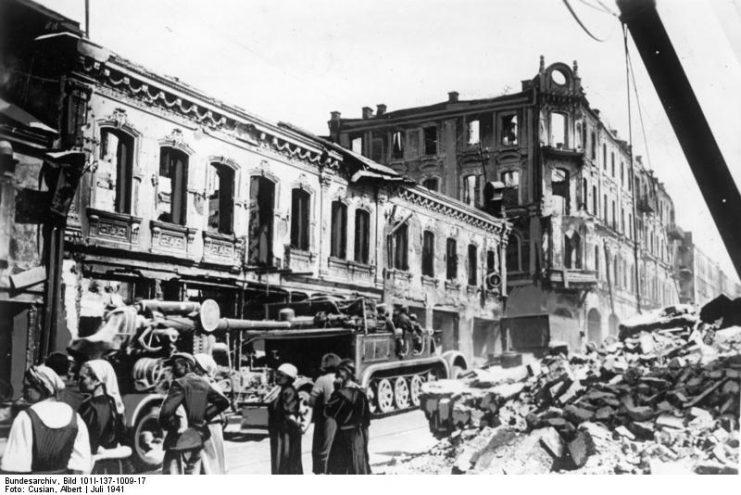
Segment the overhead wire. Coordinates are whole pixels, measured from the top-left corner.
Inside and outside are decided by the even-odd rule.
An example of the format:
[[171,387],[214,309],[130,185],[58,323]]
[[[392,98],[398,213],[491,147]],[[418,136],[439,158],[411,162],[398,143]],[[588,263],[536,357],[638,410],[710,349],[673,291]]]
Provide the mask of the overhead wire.
[[601,39],[596,36],[589,30],[576,13],[571,5],[568,0],[563,0],[563,2],[566,6],[572,16],[583,30],[584,30],[586,34],[596,41],[602,42],[606,41],[606,39]]

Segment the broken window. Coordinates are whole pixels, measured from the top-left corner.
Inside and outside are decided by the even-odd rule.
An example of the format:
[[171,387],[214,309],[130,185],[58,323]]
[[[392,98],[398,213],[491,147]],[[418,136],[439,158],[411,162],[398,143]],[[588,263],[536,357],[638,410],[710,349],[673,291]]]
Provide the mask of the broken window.
[[422,186],[432,191],[439,192],[439,178],[435,177],[425,179],[422,183]]
[[467,132],[468,144],[471,145],[479,144],[480,140],[480,119],[473,119],[468,122],[467,127]]
[[564,198],[562,213],[567,215],[569,212],[569,203],[570,199],[569,194],[569,173],[567,170],[560,168],[553,168],[552,173],[551,181],[552,195]]
[[292,193],[291,233],[291,247],[300,250],[308,251],[310,247],[310,204],[311,196],[309,192],[300,188],[293,188]]
[[576,268],[580,269],[582,266],[580,241],[580,237],[578,233],[572,230],[570,230],[564,233],[564,264],[565,268]]
[[368,264],[369,262],[370,240],[370,213],[365,210],[357,209],[355,215],[355,261],[359,263]]
[[351,143],[351,151],[358,154],[363,154],[363,137],[359,136],[357,137],[352,138]]
[[517,205],[519,201],[519,171],[513,170],[501,172],[500,179],[505,186],[503,193],[503,202],[505,206]]
[[457,277],[458,257],[457,254],[457,241],[453,238],[448,238],[446,242],[446,280],[455,280]]
[[342,259],[346,258],[347,221],[347,207],[342,201],[333,201],[331,208],[331,241],[330,256]]
[[520,256],[521,250],[521,241],[519,237],[513,233],[510,236],[506,251],[506,266],[507,272],[517,272],[522,271],[521,260]]
[[263,176],[252,176],[250,182],[250,223],[248,240],[249,244],[248,255],[250,265],[257,266],[273,266],[273,225],[274,213],[275,183]]
[[224,234],[233,234],[233,228],[234,197],[235,177],[234,169],[226,165],[219,163],[211,163],[209,173],[209,181],[207,193],[209,203],[208,228],[209,232],[216,232]]
[[102,128],[101,133],[100,162],[96,174],[96,207],[102,210],[126,214],[132,214],[132,197],[134,137],[118,129]]
[[401,270],[408,270],[408,228],[405,222],[396,228],[388,237],[387,241],[388,253],[388,257],[390,268]]
[[422,264],[422,275],[434,277],[434,233],[426,230],[423,234]]
[[373,136],[371,144],[371,159],[377,162],[385,162],[386,153],[386,139],[385,134],[381,136]]
[[517,115],[508,115],[502,117],[501,122],[502,127],[501,144],[505,146],[510,146],[518,144],[518,122]]
[[473,286],[477,285],[478,281],[477,272],[477,246],[473,244],[469,244],[468,249],[468,285]]
[[395,131],[392,135],[392,157],[395,159],[402,159],[404,156],[404,133],[401,131]]
[[438,128],[433,126],[423,128],[424,134],[424,150],[426,155],[434,155],[438,153]]
[[562,148],[567,147],[567,137],[566,133],[567,129],[567,118],[565,114],[557,112],[552,112],[550,115],[550,128],[551,132],[550,137],[550,145],[557,148]]
[[[169,147],[161,147],[160,152],[160,162],[158,188],[158,220],[169,222],[180,225],[186,225],[187,199],[187,178],[188,156],[183,151]],[[165,208],[159,208],[160,203]]]
[[480,193],[480,183],[478,175],[469,175],[463,178],[463,195],[462,199],[464,203],[475,207],[478,201]]

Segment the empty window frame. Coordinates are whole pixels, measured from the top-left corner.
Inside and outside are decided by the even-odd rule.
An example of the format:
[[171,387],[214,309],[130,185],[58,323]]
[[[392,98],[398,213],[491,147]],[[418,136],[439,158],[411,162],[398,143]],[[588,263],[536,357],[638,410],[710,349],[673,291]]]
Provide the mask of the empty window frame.
[[342,201],[333,201],[331,207],[331,237],[330,256],[342,259],[346,259],[347,231],[347,207]]
[[613,230],[617,230],[617,223],[616,208],[616,204],[615,200],[612,200],[612,219],[611,217],[612,222],[611,223]]
[[474,244],[469,244],[468,249],[468,286],[476,286],[478,282],[478,272],[477,274],[478,261],[477,246]]
[[581,242],[580,235],[576,232],[570,232],[570,236],[568,232],[564,235],[564,268],[576,268],[580,269],[582,267],[581,250]]
[[354,247],[355,261],[364,264],[369,264],[370,242],[370,214],[367,210],[357,209],[355,213],[355,245]]
[[453,280],[457,279],[458,260],[457,249],[457,243],[456,239],[452,238],[448,238],[446,242],[446,280]]
[[603,219],[606,225],[609,222],[608,209],[609,208],[608,203],[607,196],[605,193],[603,196]]
[[358,154],[363,154],[363,140],[362,136],[351,137],[351,151]]
[[552,112],[550,115],[550,145],[557,148],[563,148],[568,147],[567,136],[567,117],[565,114],[557,112]]
[[462,198],[463,202],[471,206],[476,206],[478,202],[480,194],[480,180],[478,175],[468,175],[463,178],[463,191]]
[[585,177],[582,180],[582,196],[580,204],[580,208],[587,210],[588,208],[588,198],[589,190],[588,181]]
[[520,180],[519,175],[519,171],[515,170],[501,172],[500,179],[505,186],[503,193],[503,202],[505,206],[514,205],[518,204],[519,200],[519,184]]
[[439,178],[435,177],[431,177],[424,179],[422,183],[422,186],[432,191],[439,192]]
[[598,201],[599,199],[596,185],[592,185],[592,209],[591,213],[596,216],[599,214]]
[[264,176],[252,176],[250,180],[249,232],[248,255],[249,264],[255,266],[270,266],[274,265],[273,252],[273,232],[275,204],[275,193],[276,183]]
[[517,145],[518,141],[518,120],[517,115],[513,114],[514,115],[506,115],[501,118],[501,144],[505,146],[510,146]]
[[406,223],[397,227],[392,234],[388,236],[387,241],[389,266],[391,269],[408,270],[408,228]]
[[521,241],[520,237],[514,234],[511,234],[506,249],[506,268],[508,273],[513,272],[518,272],[522,271],[521,256]]
[[551,176],[551,182],[552,194],[555,196],[559,196],[564,198],[563,203],[563,213],[568,215],[569,211],[570,194],[569,193],[569,174],[568,170],[560,168],[553,168]]
[[102,128],[101,133],[100,159],[108,162],[111,166],[110,177],[115,194],[111,207],[117,213],[132,214],[132,191],[134,154],[134,137],[117,129]]
[[487,274],[498,273],[499,269],[498,271],[496,264],[496,254],[494,250],[488,250],[486,259],[487,263]]
[[480,143],[480,121],[477,117],[468,121],[467,126],[467,143],[470,145],[475,145]]
[[309,192],[300,188],[293,188],[292,193],[291,235],[291,247],[295,249],[306,251],[310,250],[310,206],[311,196]]
[[402,159],[404,156],[405,136],[403,131],[395,131],[392,135],[392,159]]
[[590,137],[591,135],[590,145],[591,151],[590,155],[592,160],[596,160],[597,154],[597,142],[596,133],[592,130]]
[[170,203],[169,212],[165,212],[161,214],[159,220],[169,222],[180,225],[186,225],[187,201],[187,184],[188,162],[188,155],[181,150],[169,147],[162,147],[160,150],[160,165],[159,172],[160,178],[169,179],[170,193],[169,197]]
[[438,130],[436,126],[431,126],[423,128],[424,140],[424,151],[426,155],[434,155],[438,153]]
[[235,183],[235,172],[233,168],[221,163],[211,163],[209,170],[208,205],[209,209],[208,220],[208,231],[226,234],[233,234],[234,199]]
[[430,277],[434,277],[434,262],[435,250],[434,245],[435,241],[435,237],[433,232],[426,230],[423,234],[422,259],[422,275]]
[[599,277],[600,273],[600,254],[599,245],[595,244],[594,249],[594,269],[598,277]]

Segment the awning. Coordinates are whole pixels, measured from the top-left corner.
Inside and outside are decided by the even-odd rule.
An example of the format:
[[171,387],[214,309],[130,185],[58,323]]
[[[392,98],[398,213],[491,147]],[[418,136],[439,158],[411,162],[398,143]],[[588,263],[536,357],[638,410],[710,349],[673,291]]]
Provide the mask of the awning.
[[58,134],[56,130],[46,125],[24,110],[19,107],[0,98],[0,115],[13,122],[28,128],[35,129],[53,134]]

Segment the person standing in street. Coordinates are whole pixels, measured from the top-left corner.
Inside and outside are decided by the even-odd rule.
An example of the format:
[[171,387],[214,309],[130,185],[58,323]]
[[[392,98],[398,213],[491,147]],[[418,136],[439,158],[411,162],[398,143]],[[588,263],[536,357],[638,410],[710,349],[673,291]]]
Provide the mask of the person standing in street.
[[271,474],[303,474],[301,454],[301,444],[302,432],[299,414],[299,399],[298,394],[293,384],[298,375],[298,371],[296,367],[288,362],[280,365],[276,371],[276,381],[279,388],[273,400],[268,403],[268,427],[270,439],[271,467]]
[[[174,353],[170,359],[174,377],[167,395],[161,407],[159,418],[160,425],[167,432],[164,441],[165,456],[163,462],[163,474],[201,474],[201,456],[204,442],[209,436],[208,423],[230,405],[228,399],[214,389],[206,379],[193,373],[196,363],[193,355],[186,353]],[[185,425],[176,412],[182,404],[187,419]]]
[[328,474],[371,474],[368,450],[368,428],[370,424],[370,412],[369,403],[366,395],[355,380],[355,368],[352,361],[347,359],[342,361],[338,367],[335,382],[335,389],[325,407],[325,414],[335,420],[337,424],[337,430],[330,453],[328,464]]
[[309,400],[309,405],[313,407],[313,415],[314,427],[312,447],[313,474],[326,474],[329,455],[336,431],[336,423],[334,418],[328,417],[324,414],[324,408],[334,390],[335,372],[341,360],[336,354],[331,353],[323,355],[321,366],[321,374],[314,383]]
[[[223,414],[219,414],[208,423],[210,437],[204,441],[202,456],[202,474],[226,474],[227,472],[224,445],[224,430],[225,418]],[[217,364],[211,355],[201,353],[194,356],[196,363],[196,373],[206,378],[214,388],[217,369]]]
[[123,439],[124,406],[121,398],[115,373],[110,363],[101,359],[96,359],[84,363],[81,367],[79,381],[81,390],[91,396],[80,405],[80,415],[88,428],[91,450],[92,454],[96,454],[99,448],[110,449],[117,447]]
[[87,474],[91,471],[92,463],[87,427],[78,414],[67,404],[56,400],[56,396],[64,389],[64,383],[57,373],[45,365],[38,365],[27,370],[24,377],[24,399],[32,405],[17,415],[12,424],[0,467],[3,472],[10,473],[54,474],[77,473]]

